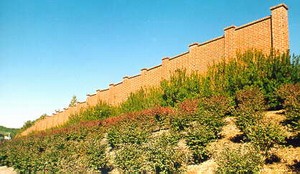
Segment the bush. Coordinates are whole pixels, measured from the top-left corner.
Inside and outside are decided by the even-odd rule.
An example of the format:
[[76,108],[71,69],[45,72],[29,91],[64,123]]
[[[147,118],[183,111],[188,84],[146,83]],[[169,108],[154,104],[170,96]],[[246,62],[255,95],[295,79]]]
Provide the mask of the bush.
[[145,89],[141,88],[141,89],[134,93],[131,93],[127,100],[121,104],[120,109],[121,113],[125,113],[137,111],[140,111],[144,109],[147,109],[155,107],[160,106],[162,102],[162,97],[161,99],[162,94],[161,90],[158,88],[153,88]]
[[283,131],[279,126],[272,123],[261,123],[250,126],[248,129],[248,131],[246,135],[253,145],[263,152],[263,154],[267,157],[269,157],[269,152],[272,147],[277,144],[282,143],[285,141],[285,137]]
[[238,107],[238,111],[245,112],[243,111],[249,112],[253,112],[262,111],[267,108],[266,107],[263,93],[261,91],[258,87],[253,86],[247,87],[244,89],[237,91],[236,95],[236,99]]
[[117,168],[121,169],[122,172],[127,173],[144,173],[145,169],[144,168],[145,157],[146,158],[144,150],[140,145],[134,144],[128,144],[127,146],[123,146],[120,150],[117,151],[115,158],[115,163],[117,167]]
[[99,102],[96,106],[87,108],[88,109],[83,110],[83,111],[70,116],[69,121],[68,119],[67,125],[76,124],[80,122],[87,121],[97,120],[101,120],[107,118],[111,116],[113,116],[117,113],[116,108],[113,107],[103,102]]
[[176,136],[163,134],[160,138],[156,139],[154,138],[151,142],[147,144],[145,148],[148,155],[145,162],[146,166],[144,167],[149,168],[148,171],[152,173],[182,173],[184,168],[187,164],[190,159],[190,153],[187,151],[175,146],[177,145],[176,141],[176,139],[178,143],[178,140]]
[[212,95],[214,96],[202,98],[199,103],[200,107],[201,110],[205,110],[205,111],[213,113],[221,118],[229,114],[233,111],[233,101],[228,97],[220,95]]
[[149,134],[148,130],[146,130],[133,123],[132,124],[124,125],[119,125],[114,127],[109,130],[108,135],[108,141],[111,147],[113,148],[123,146],[130,144],[135,144],[139,145],[147,141],[148,136],[149,138]]
[[238,91],[236,95],[236,99],[238,107],[235,114],[237,117],[236,124],[239,129],[247,135],[248,134],[250,130],[249,129],[250,127],[255,125],[262,120],[263,116],[262,111],[266,108],[263,94],[262,93],[259,89],[258,87],[248,87],[246,88]]
[[241,111],[236,114],[237,115],[236,124],[239,129],[247,135],[248,134],[250,130],[249,129],[250,127],[255,125],[262,120],[263,116],[263,114],[258,112],[254,112],[254,113],[250,111]]
[[193,158],[194,162],[199,163],[205,160],[209,157],[208,154],[206,147],[208,143],[213,141],[216,138],[214,132],[210,131],[210,129],[207,129],[207,127],[201,125],[197,125],[192,128],[190,128],[186,137],[186,141],[187,145],[192,152],[193,154]]
[[186,74],[186,70],[179,70],[179,69],[175,71],[175,72],[171,77],[169,81],[165,80],[161,82],[161,87],[163,92],[162,96],[163,100],[162,106],[170,106],[175,107],[178,103],[182,102],[187,99],[191,99],[195,98],[199,96],[200,90],[200,78],[198,74],[194,73],[190,75]]
[[286,111],[287,122],[293,130],[298,131],[300,130],[300,85],[299,83],[297,84],[288,84],[284,85],[278,89],[277,93],[281,100]]
[[176,147],[176,143],[173,142],[174,138],[170,135],[163,134],[162,136],[151,139],[148,143],[141,145],[132,144],[127,146],[122,147],[121,149],[117,151],[116,155],[115,162],[117,166],[122,172],[127,173],[180,173],[189,160],[190,157],[188,152]]
[[238,148],[232,148],[226,147],[218,156],[217,154],[216,160],[217,166],[216,173],[222,174],[226,173],[230,174],[234,174],[238,173],[240,174],[247,173],[251,174],[252,173],[258,173],[262,167],[264,163],[263,158],[260,154],[255,148],[248,144],[244,145],[243,145]]

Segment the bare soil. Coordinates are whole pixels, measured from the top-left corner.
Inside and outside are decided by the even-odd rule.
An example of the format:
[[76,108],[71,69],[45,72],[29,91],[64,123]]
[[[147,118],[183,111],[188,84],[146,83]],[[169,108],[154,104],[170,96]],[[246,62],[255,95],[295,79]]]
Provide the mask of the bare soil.
[[5,166],[0,166],[0,174],[17,174],[16,170],[15,172],[13,168],[9,168]]

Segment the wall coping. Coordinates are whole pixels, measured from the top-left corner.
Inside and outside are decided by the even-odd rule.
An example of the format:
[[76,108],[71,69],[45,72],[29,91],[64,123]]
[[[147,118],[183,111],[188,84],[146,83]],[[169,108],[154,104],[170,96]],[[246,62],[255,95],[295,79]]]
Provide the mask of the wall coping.
[[130,79],[131,79],[142,75],[138,74],[137,75],[131,76]]
[[148,71],[161,67],[162,65],[161,64],[156,66],[155,66],[148,69]]
[[224,38],[224,36],[219,36],[221,37],[217,37],[208,41],[204,42],[199,44],[198,46],[202,46],[206,44],[209,44],[210,43]]
[[287,11],[288,10],[288,6],[286,4],[282,3],[271,7],[270,8],[271,11],[280,7],[284,7]]
[[162,60],[169,60],[171,58],[167,57],[163,57],[165,58],[162,58]]
[[114,84],[114,86],[117,86],[122,84],[124,82],[121,82]]
[[86,96],[90,97],[96,95],[96,93],[94,94],[87,94]]
[[175,56],[169,59],[172,60],[178,58],[184,55],[189,53],[189,51],[182,53]]
[[224,31],[234,28],[236,28],[236,26],[234,25],[230,25],[232,26],[229,26],[223,29]]
[[262,18],[249,23],[239,26],[234,30],[237,30],[250,26],[263,21],[266,20],[271,19],[271,16],[267,16],[267,17]]
[[100,90],[100,92],[108,91],[110,89],[108,88]]
[[199,43],[197,42],[191,44],[187,47],[199,46]]

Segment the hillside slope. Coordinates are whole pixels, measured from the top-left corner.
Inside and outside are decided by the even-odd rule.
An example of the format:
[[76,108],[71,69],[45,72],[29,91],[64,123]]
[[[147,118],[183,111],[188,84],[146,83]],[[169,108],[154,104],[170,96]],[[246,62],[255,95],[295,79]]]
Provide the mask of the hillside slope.
[[[265,56],[256,52],[249,52],[229,62],[225,62],[212,66],[206,75],[202,76],[196,73],[188,74],[183,70],[178,70],[169,81],[164,80],[159,89],[143,89],[129,96],[128,100],[118,107],[114,107],[102,102],[95,106],[72,116],[66,125],[0,143],[0,165],[12,167],[21,173],[71,173],[75,171],[79,173],[199,173],[246,173],[299,172],[300,107],[300,77],[299,58],[291,63],[289,56],[285,54],[278,56]],[[282,111],[269,112],[274,109]]]

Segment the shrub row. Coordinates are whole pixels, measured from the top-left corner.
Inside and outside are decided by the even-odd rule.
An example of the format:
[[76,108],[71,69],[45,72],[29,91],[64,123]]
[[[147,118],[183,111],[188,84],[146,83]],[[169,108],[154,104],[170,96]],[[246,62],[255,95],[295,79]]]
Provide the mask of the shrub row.
[[[250,51],[239,55],[235,58],[230,60],[225,60],[208,67],[208,72],[204,75],[200,75],[195,72],[187,73],[187,70],[176,70],[171,76],[169,80],[163,80],[158,88],[151,88],[147,89],[143,88],[130,95],[127,100],[118,107],[112,107],[102,102],[94,108],[90,108],[78,114],[74,115],[70,121],[72,123],[77,123],[81,121],[92,120],[96,120],[125,113],[138,111],[158,106],[165,106],[178,107],[179,104],[188,99],[200,99],[204,97],[216,96],[220,95],[229,97],[233,101],[237,92],[247,88],[257,87],[261,92],[262,98],[259,102],[266,102],[267,106],[263,106],[270,109],[278,109],[283,108],[283,102],[280,95],[277,91],[281,85],[292,83],[298,83],[300,80],[299,56],[292,57],[287,54],[266,56],[257,51]],[[255,105],[260,109],[262,103]],[[244,94],[246,99],[251,94]],[[249,91],[250,93],[256,91]],[[252,104],[256,104],[254,101]]]

